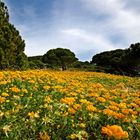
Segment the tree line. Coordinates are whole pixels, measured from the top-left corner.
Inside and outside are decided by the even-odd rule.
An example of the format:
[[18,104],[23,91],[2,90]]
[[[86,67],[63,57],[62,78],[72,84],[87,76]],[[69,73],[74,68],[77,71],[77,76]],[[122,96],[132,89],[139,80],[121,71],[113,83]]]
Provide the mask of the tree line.
[[134,76],[139,75],[140,69],[140,43],[133,44],[127,49],[120,49],[103,52],[100,53],[93,56],[91,62],[86,61],[84,62],[79,61],[76,57],[74,53],[70,50],[69,49],[61,48],[52,49],[45,53],[44,55],[40,56],[27,57],[24,52],[25,46],[25,42],[22,38],[19,32],[9,21],[9,16],[8,9],[3,2],[0,2],[0,68],[1,70],[5,69],[24,70],[31,68],[29,69],[42,69],[46,68],[59,69],[65,70],[69,68],[72,69],[84,70],[89,71],[98,71],[116,74],[127,75]]
[[47,67],[55,69],[56,68],[62,68],[62,70],[66,70],[67,68],[74,69],[82,70],[87,71],[96,71],[109,73],[114,74],[124,75],[133,76],[138,76],[140,73],[140,43],[135,43],[137,44],[130,44],[132,45],[128,48],[126,49],[119,49],[108,51],[102,52],[93,56],[91,62],[86,61],[84,62],[79,61],[75,56],[75,54],[68,49],[59,48],[50,50],[45,54],[43,56],[39,56],[29,57],[30,67],[35,68],[42,68]]

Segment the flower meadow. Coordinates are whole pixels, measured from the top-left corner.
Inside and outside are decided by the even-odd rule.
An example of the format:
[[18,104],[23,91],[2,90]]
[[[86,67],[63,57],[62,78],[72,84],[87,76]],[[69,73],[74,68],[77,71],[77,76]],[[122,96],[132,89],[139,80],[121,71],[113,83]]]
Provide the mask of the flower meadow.
[[73,140],[71,139],[78,140],[140,140],[140,79],[101,73],[91,72],[57,71],[40,70],[33,70],[29,71],[4,71],[0,72],[0,139],[3,140]]

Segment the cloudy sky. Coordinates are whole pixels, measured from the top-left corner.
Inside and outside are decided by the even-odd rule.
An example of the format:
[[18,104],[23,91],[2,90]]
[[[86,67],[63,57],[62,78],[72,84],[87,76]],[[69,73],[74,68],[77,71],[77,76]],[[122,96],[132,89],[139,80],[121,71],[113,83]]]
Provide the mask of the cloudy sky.
[[130,44],[135,43],[140,41],[140,0],[5,0],[6,3],[9,9],[10,17],[10,21],[19,31],[26,43],[25,53],[29,56],[41,55],[45,53],[50,49],[59,47],[71,49],[76,55],[79,59],[83,61],[87,60],[90,61],[93,55],[102,51],[111,50],[119,48],[129,48]]

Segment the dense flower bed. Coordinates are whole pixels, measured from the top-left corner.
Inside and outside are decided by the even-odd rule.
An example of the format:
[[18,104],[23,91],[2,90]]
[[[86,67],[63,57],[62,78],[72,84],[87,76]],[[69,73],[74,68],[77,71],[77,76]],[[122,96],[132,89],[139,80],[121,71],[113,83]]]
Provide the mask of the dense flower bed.
[[73,72],[65,71],[67,72],[55,71],[36,70],[34,71],[17,72],[7,71],[0,72],[0,139],[19,140],[33,139],[44,140],[68,140],[72,139],[87,140],[94,139],[100,140],[117,139],[115,140],[124,139],[136,140],[140,138],[140,79],[136,78],[124,77],[101,73],[83,72]]

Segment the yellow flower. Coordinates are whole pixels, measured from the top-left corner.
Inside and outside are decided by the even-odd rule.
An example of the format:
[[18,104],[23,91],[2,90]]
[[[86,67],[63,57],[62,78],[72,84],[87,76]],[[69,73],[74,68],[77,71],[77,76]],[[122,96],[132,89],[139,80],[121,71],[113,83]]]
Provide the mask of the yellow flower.
[[75,96],[77,96],[77,93],[75,92],[71,92],[70,95]]
[[106,99],[102,97],[97,97],[96,100],[97,100],[104,103],[105,101],[106,103]]
[[47,86],[43,86],[44,90],[49,90],[50,88],[50,86],[46,85]]
[[121,108],[127,108],[126,103],[120,103],[119,106]]
[[94,104],[92,102],[88,101],[85,99],[80,99],[80,101],[82,104],[89,105]]
[[5,92],[4,91],[1,95],[4,97],[10,96],[9,95],[9,94]]
[[76,112],[77,111],[72,108],[68,108],[68,112],[71,114],[75,114]]
[[71,134],[70,137],[72,139],[74,139],[78,138],[77,134]]
[[34,113],[33,111],[31,112],[29,112],[28,115],[30,118],[31,119],[35,118],[39,118],[39,116],[38,112]]
[[5,85],[9,82],[6,81],[0,81],[0,85]]
[[77,133],[78,139],[82,139],[80,138],[84,139],[87,139],[88,135],[88,133],[87,132],[82,130],[83,131],[79,131],[78,135]]
[[107,125],[106,127],[102,127],[102,133],[105,134],[109,137],[113,137],[118,140],[125,139],[123,138],[128,138],[128,132],[127,131],[123,131],[123,128],[122,130],[121,126],[116,125],[112,125],[112,126]]
[[80,122],[79,127],[84,128],[86,127],[86,124],[82,123],[81,124]]
[[68,112],[64,112],[62,115],[63,117],[68,116]]
[[1,118],[4,114],[1,110],[0,112],[0,116]]
[[52,102],[51,98],[48,96],[46,96],[44,100],[44,101],[48,103]]
[[28,93],[28,90],[26,89],[22,89],[22,92],[27,93]]
[[36,82],[34,80],[30,80],[29,83],[34,84]]
[[80,109],[81,109],[81,105],[79,104],[75,104],[74,103],[73,108],[77,110]]
[[103,113],[107,115],[112,116],[113,116],[117,114],[113,111],[109,109],[105,109],[104,108]]
[[7,103],[11,102],[9,101],[11,100],[6,100]]

